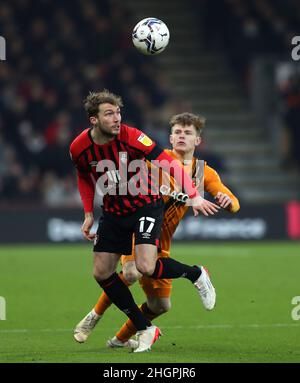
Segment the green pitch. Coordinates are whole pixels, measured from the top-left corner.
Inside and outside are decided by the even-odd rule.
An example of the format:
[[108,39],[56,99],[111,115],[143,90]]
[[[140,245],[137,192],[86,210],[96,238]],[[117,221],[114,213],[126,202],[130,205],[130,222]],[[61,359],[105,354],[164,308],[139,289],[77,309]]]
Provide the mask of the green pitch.
[[[152,352],[137,355],[125,350],[106,349],[105,343],[108,338],[112,337],[126,317],[114,307],[109,309],[85,345],[73,341],[72,328],[93,306],[98,297],[100,289],[92,277],[92,257],[89,245],[65,246],[9,246],[0,248],[0,295],[6,300],[6,320],[0,320],[0,362],[209,362],[300,362],[300,320],[293,320],[291,314],[293,309],[299,317],[300,309],[292,304],[292,298],[300,295],[300,243],[232,244],[186,244],[173,244],[173,257],[190,264],[204,264],[210,269],[217,292],[217,305],[214,311],[208,312],[204,310],[195,289],[187,280],[173,281],[172,310],[156,320],[164,335],[154,346]],[[137,284],[131,289],[138,303],[144,302],[143,293]]]

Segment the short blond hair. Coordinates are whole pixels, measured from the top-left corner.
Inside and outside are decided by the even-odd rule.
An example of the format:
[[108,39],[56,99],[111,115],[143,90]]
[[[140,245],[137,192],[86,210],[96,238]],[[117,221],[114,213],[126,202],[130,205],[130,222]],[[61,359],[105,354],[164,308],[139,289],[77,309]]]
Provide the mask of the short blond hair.
[[183,113],[172,116],[169,122],[170,127],[172,132],[172,130],[173,126],[177,124],[184,126],[188,126],[192,125],[195,127],[197,135],[200,137],[206,121],[206,119],[202,116],[187,112]]

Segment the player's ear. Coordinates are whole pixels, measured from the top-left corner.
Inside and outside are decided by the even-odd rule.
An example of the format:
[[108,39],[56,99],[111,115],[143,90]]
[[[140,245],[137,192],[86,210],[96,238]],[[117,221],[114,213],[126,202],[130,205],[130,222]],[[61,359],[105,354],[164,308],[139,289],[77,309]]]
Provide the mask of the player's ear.
[[202,140],[200,136],[197,136],[195,140],[195,146],[201,145],[200,144]]
[[174,142],[173,137],[173,136],[174,135],[170,134],[169,139],[172,146],[173,144],[173,140]]
[[98,121],[97,117],[91,116],[89,119],[90,123],[93,125],[95,125]]

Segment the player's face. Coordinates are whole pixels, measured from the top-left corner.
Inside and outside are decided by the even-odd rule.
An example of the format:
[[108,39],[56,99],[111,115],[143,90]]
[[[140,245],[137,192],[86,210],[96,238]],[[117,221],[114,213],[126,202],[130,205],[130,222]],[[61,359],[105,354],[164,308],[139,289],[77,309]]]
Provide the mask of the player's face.
[[194,152],[196,146],[200,144],[201,138],[197,134],[195,127],[193,125],[185,126],[179,124],[175,124],[172,129],[172,132],[170,136],[170,142],[172,145],[173,149],[184,154]]
[[120,130],[121,118],[120,107],[109,103],[99,104],[99,112],[97,117],[91,117],[90,120],[94,127],[100,130],[101,133],[108,136],[115,136],[119,134]]

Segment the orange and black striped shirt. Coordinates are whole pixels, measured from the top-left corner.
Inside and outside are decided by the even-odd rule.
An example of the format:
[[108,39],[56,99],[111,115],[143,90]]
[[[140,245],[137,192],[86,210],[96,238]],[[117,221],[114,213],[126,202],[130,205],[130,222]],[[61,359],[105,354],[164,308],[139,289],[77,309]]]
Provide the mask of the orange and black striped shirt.
[[[179,189],[173,178],[164,173],[163,174],[160,181],[160,189],[163,195],[165,205],[164,212],[164,219],[162,227],[161,244],[161,256],[169,257],[172,237],[180,221],[188,210],[189,206],[185,203],[188,197]],[[234,195],[222,182],[217,172],[205,162],[197,159],[193,156],[193,160],[187,165],[183,165],[185,169],[192,177],[199,190],[202,187],[204,191],[209,192],[214,198],[218,192],[226,193],[232,200],[229,211],[233,213],[237,212],[239,209],[239,201]],[[175,159],[178,159],[173,151],[165,149],[166,153]]]

